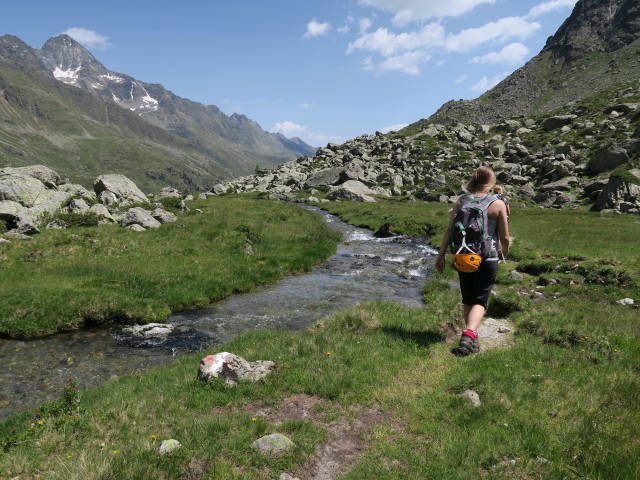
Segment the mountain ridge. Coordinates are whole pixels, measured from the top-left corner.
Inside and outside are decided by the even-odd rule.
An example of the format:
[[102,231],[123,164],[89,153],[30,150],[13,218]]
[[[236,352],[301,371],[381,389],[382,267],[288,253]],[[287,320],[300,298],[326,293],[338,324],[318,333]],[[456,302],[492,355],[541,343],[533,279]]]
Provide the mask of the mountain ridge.
[[[27,83],[33,87],[21,91],[27,97],[48,92],[49,96],[60,94],[60,89],[51,89],[51,80],[87,93],[106,105],[113,104],[136,115],[151,127],[158,128],[172,135],[177,150],[187,150],[176,157],[173,166],[167,158],[156,167],[145,161],[151,169],[136,171],[134,164],[127,167],[127,173],[143,185],[158,185],[163,178],[168,178],[172,186],[184,188],[205,188],[222,179],[250,173],[259,165],[269,167],[312,153],[316,150],[300,140],[289,139],[279,134],[264,131],[258,123],[241,114],[225,115],[216,105],[205,105],[177,96],[160,84],[142,82],[128,75],[110,71],[84,47],[67,35],[63,34],[49,39],[39,51],[12,34],[0,37],[0,66],[22,72],[31,78]],[[5,123],[0,123],[0,127],[13,132],[13,146],[0,142],[0,166],[23,165],[23,157],[29,156],[29,150],[16,147],[15,136],[19,134],[10,123],[10,110],[21,109],[23,104],[33,104],[29,98],[19,99],[14,89],[11,105],[5,103]],[[64,98],[75,97],[82,104],[90,105],[92,122],[102,118],[110,127],[108,118],[94,113],[101,108],[75,91],[62,94]],[[145,137],[148,133],[152,138],[142,138],[141,143],[154,143],[158,135],[166,140],[166,136],[151,128],[137,128],[136,133]],[[34,160],[47,164],[48,156],[44,145]],[[181,158],[186,155],[190,160],[187,167]],[[50,164],[51,167],[69,169],[64,165]],[[38,88],[32,83],[36,81],[43,83]],[[37,141],[47,140],[51,136],[44,136]],[[27,133],[33,136],[32,124]],[[197,179],[194,169],[201,172]],[[55,130],[56,126],[50,123],[49,128]],[[45,113],[45,117],[58,115]],[[173,172],[167,177],[163,172]],[[91,159],[81,160],[91,163]]]
[[542,50],[525,64],[488,91],[473,100],[448,101],[429,117],[415,122],[407,128],[412,129],[434,123],[446,124],[465,123],[496,123],[511,118],[548,114],[570,102],[581,100],[617,84],[625,84],[629,77],[638,73],[637,57],[640,52],[640,4],[635,0],[580,0],[576,4],[571,14],[548,40]]

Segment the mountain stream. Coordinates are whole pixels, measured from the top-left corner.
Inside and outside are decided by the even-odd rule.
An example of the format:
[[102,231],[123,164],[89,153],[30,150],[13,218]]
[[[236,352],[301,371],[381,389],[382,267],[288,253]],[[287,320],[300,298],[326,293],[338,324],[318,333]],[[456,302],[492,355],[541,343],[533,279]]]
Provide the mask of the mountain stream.
[[176,327],[172,334],[165,338],[141,340],[126,333],[122,327],[84,329],[31,340],[0,339],[0,418],[53,400],[60,396],[68,378],[73,377],[80,388],[90,387],[124,375],[167,363],[175,356],[206,350],[207,346],[222,343],[243,332],[253,329],[287,329],[297,331],[307,329],[322,317],[365,300],[378,299],[396,302],[413,307],[421,307],[421,288],[432,271],[436,251],[423,239],[401,236],[380,239],[375,238],[372,231],[352,226],[321,210],[304,206],[321,214],[330,227],[342,233],[344,237],[335,254],[306,273],[288,276],[276,284],[260,287],[250,293],[234,295],[202,309],[175,313],[166,322]]

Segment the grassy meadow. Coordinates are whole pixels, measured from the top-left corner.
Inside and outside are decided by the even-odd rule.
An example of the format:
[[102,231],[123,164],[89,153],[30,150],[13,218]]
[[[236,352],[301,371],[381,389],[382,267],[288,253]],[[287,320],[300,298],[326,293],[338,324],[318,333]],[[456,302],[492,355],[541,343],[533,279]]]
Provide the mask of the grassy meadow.
[[[0,421],[0,479],[277,479],[283,471],[304,479],[317,472],[317,461],[338,461],[323,447],[356,436],[363,442],[350,459],[344,459],[339,479],[635,479],[640,477],[640,389],[638,308],[615,303],[626,296],[640,302],[638,252],[639,218],[585,212],[512,208],[511,234],[516,238],[506,268],[502,265],[489,310],[495,317],[508,317],[515,329],[513,346],[463,358],[451,355],[454,344],[442,326],[448,323],[461,323],[460,293],[448,284],[454,274],[449,268],[424,286],[424,308],[413,309],[373,299],[320,321],[306,332],[250,331],[208,352],[231,351],[249,360],[274,360],[280,367],[259,383],[241,383],[236,388],[196,380],[200,355],[184,357],[162,368],[125,376],[95,389],[75,391],[72,383],[58,402]],[[396,231],[423,235],[426,229],[441,233],[447,220],[448,205],[384,201],[376,204],[339,202],[323,206],[353,223],[374,228],[389,222]],[[284,433],[297,444],[293,451],[275,457],[257,453],[250,443],[267,433]],[[235,207],[250,199],[227,200],[225,222],[256,228],[257,210]],[[176,438],[183,446],[169,454],[157,454],[162,439]],[[268,232],[266,211],[289,211],[295,207],[266,203],[259,222]],[[458,394],[468,389],[477,391],[483,405],[474,409]],[[241,257],[245,237],[238,237],[234,247],[222,252]],[[291,265],[310,252],[289,251]],[[177,223],[203,222],[204,216],[193,215]],[[200,249],[188,254],[191,262],[202,261]],[[525,278],[514,281],[507,273],[516,268]]]
[[[62,230],[46,230],[27,241],[0,242],[0,290],[3,298],[0,304],[0,335],[15,337],[30,337],[79,328],[85,325],[130,322],[145,323],[164,320],[172,311],[203,306],[237,292],[247,291],[257,285],[276,280],[289,273],[304,270],[333,253],[340,237],[329,230],[320,218],[295,206],[247,198],[223,197],[190,203],[191,212],[180,214],[177,222],[163,225],[160,229],[139,233],[116,226],[79,227]],[[254,254],[244,253],[249,245]]]

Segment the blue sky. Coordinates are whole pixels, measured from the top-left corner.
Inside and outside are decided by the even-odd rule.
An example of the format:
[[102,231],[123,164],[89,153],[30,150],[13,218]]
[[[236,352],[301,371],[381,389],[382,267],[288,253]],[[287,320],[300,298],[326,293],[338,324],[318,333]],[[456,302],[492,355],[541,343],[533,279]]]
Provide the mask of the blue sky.
[[228,114],[241,113],[258,122],[265,130],[279,131],[289,137],[296,136],[315,146],[344,141],[362,134],[391,130],[432,115],[447,100],[477,97],[534,56],[569,15],[577,0],[236,0],[130,1],[114,0],[109,2],[4,0],[0,22],[0,35],[12,33],[37,49],[50,37],[67,32],[91,51],[109,69],[151,83],[160,83],[176,94],[204,104],[215,104]]

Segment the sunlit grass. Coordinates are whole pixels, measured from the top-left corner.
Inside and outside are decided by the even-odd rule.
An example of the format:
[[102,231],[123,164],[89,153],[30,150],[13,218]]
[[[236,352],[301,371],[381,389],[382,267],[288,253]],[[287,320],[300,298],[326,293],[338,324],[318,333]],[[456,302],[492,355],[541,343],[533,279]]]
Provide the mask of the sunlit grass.
[[[172,311],[202,306],[235,292],[247,291],[257,285],[278,279],[288,273],[305,270],[334,252],[339,236],[328,229],[321,218],[292,205],[241,198],[221,197],[191,204],[192,213],[178,217],[178,222],[140,233],[113,226],[75,228],[62,231],[47,230],[28,241],[15,241],[9,244],[0,244],[0,288],[4,295],[0,308],[0,334],[12,336],[33,336],[93,324],[128,321],[139,322],[161,321]],[[253,254],[244,252],[249,244]],[[194,213],[197,207],[204,213]]]

